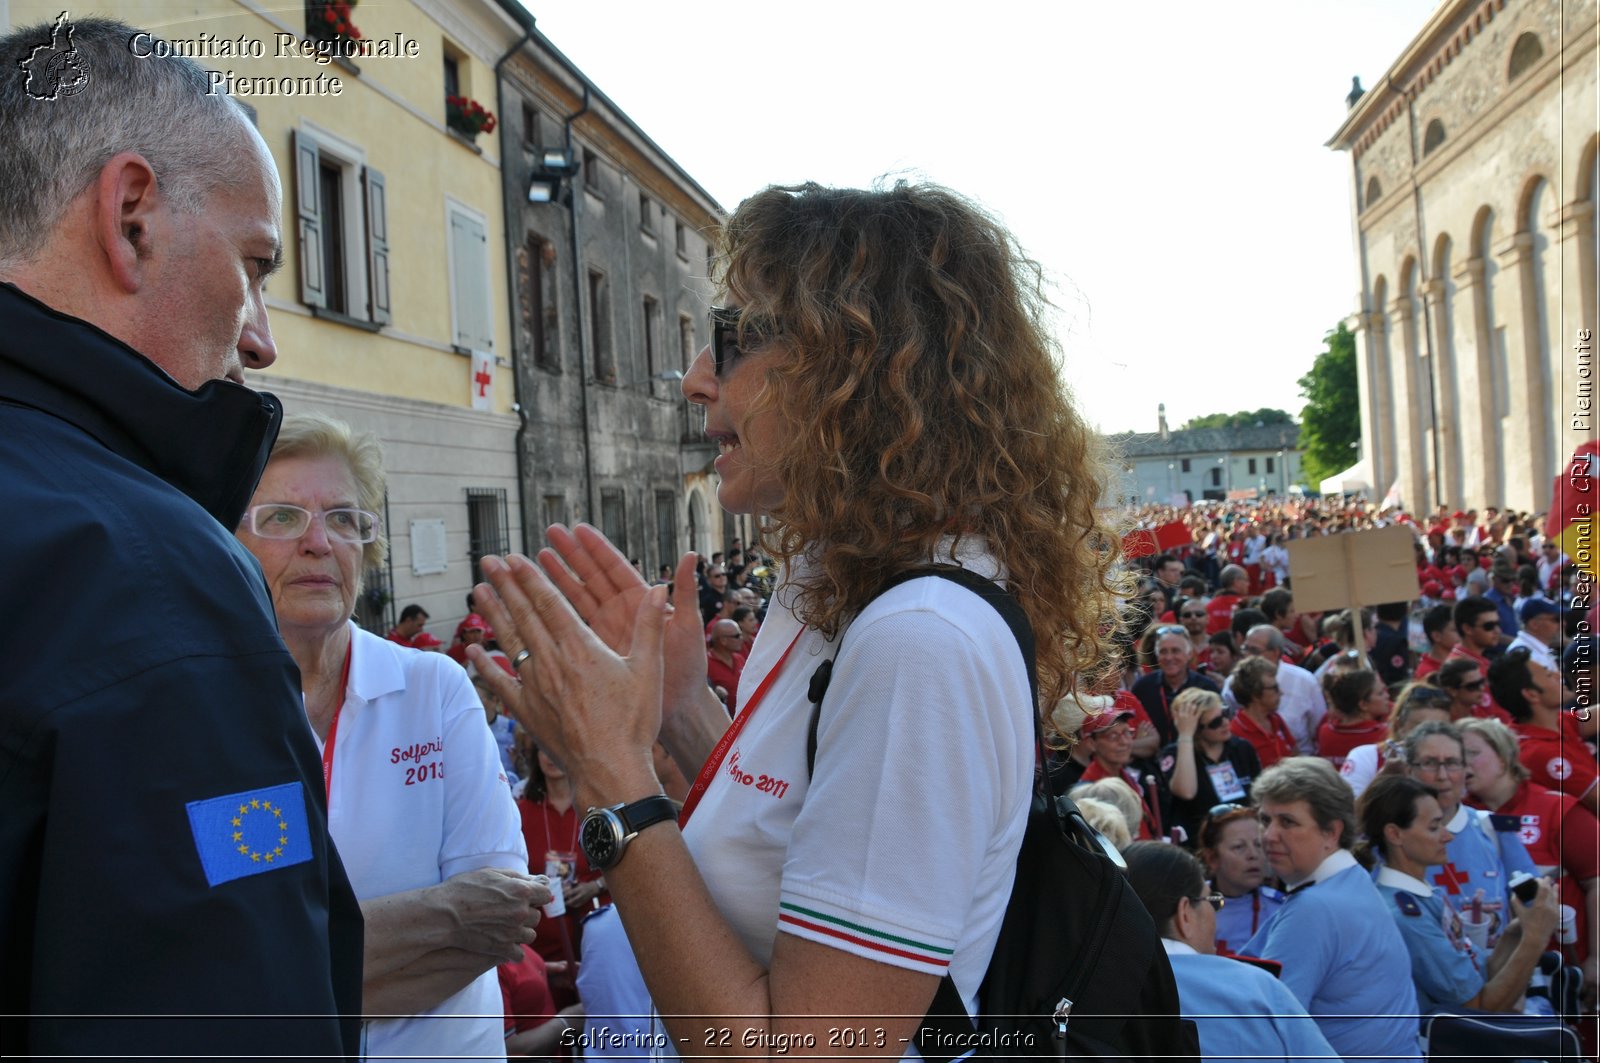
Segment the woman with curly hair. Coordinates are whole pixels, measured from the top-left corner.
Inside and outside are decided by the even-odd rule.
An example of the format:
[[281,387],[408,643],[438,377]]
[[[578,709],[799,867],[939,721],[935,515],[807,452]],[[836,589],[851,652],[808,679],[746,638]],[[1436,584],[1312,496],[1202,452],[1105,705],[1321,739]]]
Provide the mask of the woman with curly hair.
[[[954,192],[906,183],[885,191],[771,187],[743,203],[723,230],[722,307],[712,310],[712,337],[682,384],[718,445],[719,501],[732,512],[754,514],[784,574],[745,667],[749,696],[732,726],[706,687],[691,554],[678,565],[672,609],[593,528],[555,529],[540,561],[487,559],[481,597],[525,683],[504,682],[508,705],[574,778],[590,861],[602,867],[668,1036],[700,1053],[748,1055],[753,1045],[827,1044],[821,1051],[881,1055],[911,1038],[946,974],[971,1012],[1001,926],[1034,782],[1037,711],[1023,651],[1002,617],[969,588],[918,571],[952,565],[1005,585],[1036,636],[1039,697],[1053,706],[1106,651],[1115,625],[1117,538],[1095,512],[1104,482],[1091,431],[1059,380],[1038,271],[999,224]],[[660,816],[649,751],[656,734],[695,785],[679,823]],[[811,676],[831,658],[831,681],[812,730]],[[737,1016],[732,1039],[706,1036],[710,1016]],[[866,1037],[827,1040],[845,1013]]]

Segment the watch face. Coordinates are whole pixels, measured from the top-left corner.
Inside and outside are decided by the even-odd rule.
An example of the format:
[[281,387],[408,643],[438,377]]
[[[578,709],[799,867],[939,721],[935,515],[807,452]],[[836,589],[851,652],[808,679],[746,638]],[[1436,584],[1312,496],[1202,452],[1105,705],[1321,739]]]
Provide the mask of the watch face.
[[582,823],[581,845],[590,865],[602,870],[612,866],[619,854],[619,843],[618,832],[613,822],[613,817],[609,812],[601,811],[587,815]]

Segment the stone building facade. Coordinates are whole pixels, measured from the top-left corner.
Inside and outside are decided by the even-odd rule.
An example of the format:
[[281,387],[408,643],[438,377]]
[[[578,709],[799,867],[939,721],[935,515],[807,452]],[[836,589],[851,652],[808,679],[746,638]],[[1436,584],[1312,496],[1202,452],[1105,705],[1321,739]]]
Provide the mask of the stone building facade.
[[1360,296],[1352,324],[1358,338],[1358,372],[1364,453],[1380,493],[1397,483],[1403,504],[1414,511],[1499,505],[1539,511],[1549,506],[1553,479],[1577,444],[1594,437],[1591,348],[1596,325],[1597,95],[1596,0],[1445,0],[1379,83],[1358,97],[1328,146],[1350,153]]
[[[709,260],[723,213],[719,204],[544,36],[527,19],[525,43],[500,67],[501,148],[508,241],[504,252],[515,290],[514,337],[525,520],[535,549],[549,523],[587,521],[599,527],[650,575],[689,548],[708,553],[721,547],[726,535],[710,469],[716,451],[701,435],[702,415],[681,397],[680,378],[708,336]],[[550,151],[566,153],[571,166],[554,195],[542,202],[529,201],[530,180],[548,172]],[[513,0],[502,0],[507,11],[519,10]]]
[[1240,428],[1168,429],[1163,403],[1158,409],[1158,431],[1150,433],[1119,433],[1104,437],[1113,471],[1106,493],[1111,504],[1169,504],[1183,506],[1204,500],[1247,499],[1287,494],[1301,485],[1303,474],[1298,425],[1257,425]]

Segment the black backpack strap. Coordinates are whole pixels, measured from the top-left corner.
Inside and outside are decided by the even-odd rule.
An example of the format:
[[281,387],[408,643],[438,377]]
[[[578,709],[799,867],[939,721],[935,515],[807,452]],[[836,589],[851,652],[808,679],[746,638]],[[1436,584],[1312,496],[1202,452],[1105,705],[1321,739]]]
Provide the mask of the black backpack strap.
[[[1029,682],[1037,756],[1043,758],[1043,733],[1038,707],[1039,692],[1036,665],[1036,643],[1031,623],[1013,595],[993,581],[961,567],[940,565],[906,570],[887,581],[867,604],[895,586],[916,578],[937,577],[959,584],[987,602],[999,614],[1015,638],[1022,653]],[[927,1063],[951,1063],[955,1056],[934,1046],[965,1044],[976,1026],[948,972],[941,979],[932,1002],[913,1040]],[[833,663],[842,649],[842,634],[834,658],[821,662],[811,677],[808,695],[812,705],[807,741],[807,777],[814,772],[821,704],[830,681]],[[1036,771],[1036,792],[1041,785],[1042,767]]]

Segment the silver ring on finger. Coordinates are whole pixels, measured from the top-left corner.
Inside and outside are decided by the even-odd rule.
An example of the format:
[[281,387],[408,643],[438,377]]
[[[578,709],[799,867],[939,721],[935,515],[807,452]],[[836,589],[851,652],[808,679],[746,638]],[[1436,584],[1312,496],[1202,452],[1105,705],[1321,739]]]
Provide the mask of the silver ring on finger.
[[516,654],[511,660],[511,664],[514,671],[520,669],[521,665],[531,658],[532,655],[529,650],[523,649]]

